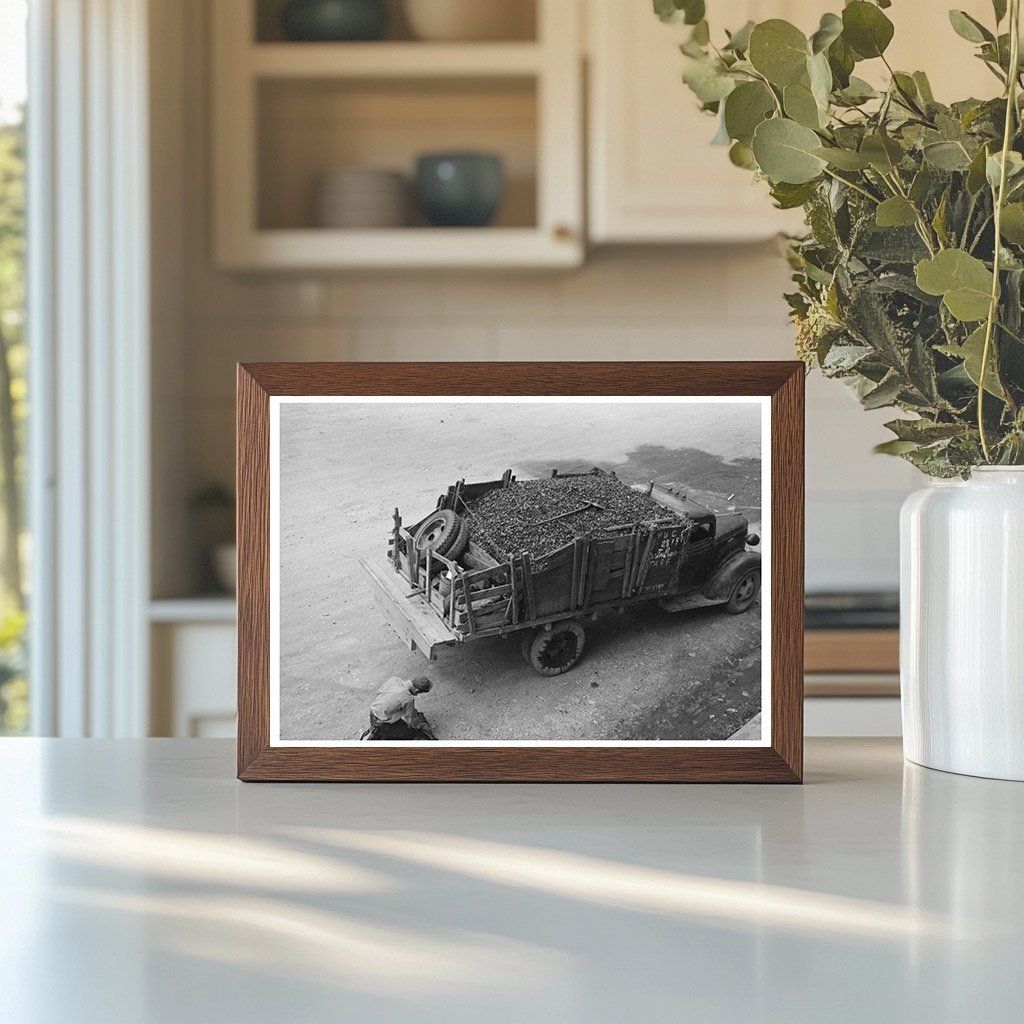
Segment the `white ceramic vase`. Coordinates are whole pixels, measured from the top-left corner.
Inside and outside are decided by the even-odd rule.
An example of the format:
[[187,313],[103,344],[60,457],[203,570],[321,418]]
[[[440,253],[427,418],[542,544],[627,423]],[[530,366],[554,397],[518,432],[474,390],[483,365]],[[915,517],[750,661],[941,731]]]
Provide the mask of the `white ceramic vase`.
[[904,754],[909,760],[927,767],[968,775],[1024,781],[1024,467],[981,467],[968,480],[938,481],[908,497],[901,514],[901,615],[900,648]]

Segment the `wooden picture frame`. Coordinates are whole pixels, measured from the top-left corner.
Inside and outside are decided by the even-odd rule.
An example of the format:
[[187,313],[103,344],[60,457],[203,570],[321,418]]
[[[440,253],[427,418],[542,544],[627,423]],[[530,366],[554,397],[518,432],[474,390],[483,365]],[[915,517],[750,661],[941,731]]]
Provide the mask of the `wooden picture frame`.
[[[295,363],[238,365],[238,392],[238,778],[245,781],[636,782],[801,782],[803,748],[804,366],[795,362],[530,363]],[[333,396],[423,396],[428,403],[435,396],[540,396],[610,398],[642,402],[646,396],[698,396],[722,400],[760,397],[770,412],[770,574],[770,620],[770,733],[761,746],[672,746],[665,744],[599,746],[382,744],[279,746],[271,743],[271,399],[324,399]]]

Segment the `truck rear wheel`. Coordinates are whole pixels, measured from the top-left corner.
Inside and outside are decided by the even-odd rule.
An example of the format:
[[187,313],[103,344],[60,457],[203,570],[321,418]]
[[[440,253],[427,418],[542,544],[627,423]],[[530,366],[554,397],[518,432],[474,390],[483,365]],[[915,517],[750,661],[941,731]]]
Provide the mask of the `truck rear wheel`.
[[571,669],[580,661],[585,645],[585,630],[581,624],[573,620],[566,620],[552,625],[550,629],[540,628],[536,630],[529,642],[529,661],[534,670],[544,676],[550,677],[565,673]]
[[748,610],[753,604],[760,590],[761,574],[759,569],[751,569],[740,576],[735,582],[725,609],[731,614],[739,614]]

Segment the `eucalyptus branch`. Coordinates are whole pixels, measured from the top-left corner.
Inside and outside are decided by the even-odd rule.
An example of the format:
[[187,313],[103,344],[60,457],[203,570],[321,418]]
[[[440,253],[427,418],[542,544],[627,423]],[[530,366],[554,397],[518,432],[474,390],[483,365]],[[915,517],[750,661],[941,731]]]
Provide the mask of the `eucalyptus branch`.
[[861,194],[877,206],[881,201],[865,189],[855,183],[836,174],[826,167],[824,170],[824,174],[836,181]]
[[937,236],[933,239],[931,226],[927,222],[923,214],[916,205],[909,197],[898,176],[895,168],[890,176],[882,175],[883,179],[888,181],[899,197],[907,201],[914,213],[917,222],[916,227],[918,233],[932,257],[936,254],[936,245],[940,251],[943,247]]
[[967,250],[971,253],[973,253],[993,219],[993,214],[987,214],[983,220],[980,227],[975,235],[974,239]]
[[985,384],[992,350],[993,335],[998,316],[1001,263],[1002,217],[1005,202],[1009,159],[1013,136],[1013,128],[1017,113],[1016,103],[1020,62],[1020,43],[1019,32],[1020,0],[1010,0],[1009,10],[1010,64],[1006,94],[1006,108],[998,189],[995,197],[993,274],[988,317],[986,323],[978,386],[978,414],[979,434],[983,453],[987,462],[991,463],[992,455],[984,419]]

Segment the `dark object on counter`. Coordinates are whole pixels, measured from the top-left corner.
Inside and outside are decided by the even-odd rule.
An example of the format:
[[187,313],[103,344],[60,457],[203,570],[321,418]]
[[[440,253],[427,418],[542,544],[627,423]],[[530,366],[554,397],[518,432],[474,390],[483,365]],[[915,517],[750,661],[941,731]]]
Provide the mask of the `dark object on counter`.
[[497,213],[504,195],[504,175],[502,159],[497,155],[478,152],[449,152],[423,155],[417,162],[416,185],[419,198],[427,218],[434,226],[467,227],[481,227],[487,225]]
[[899,592],[877,592],[831,593],[808,593],[805,598],[805,629],[894,629],[899,627]]
[[387,28],[388,12],[386,0],[291,0],[282,10],[281,19],[283,31],[287,39],[294,41],[368,41],[382,38]]

